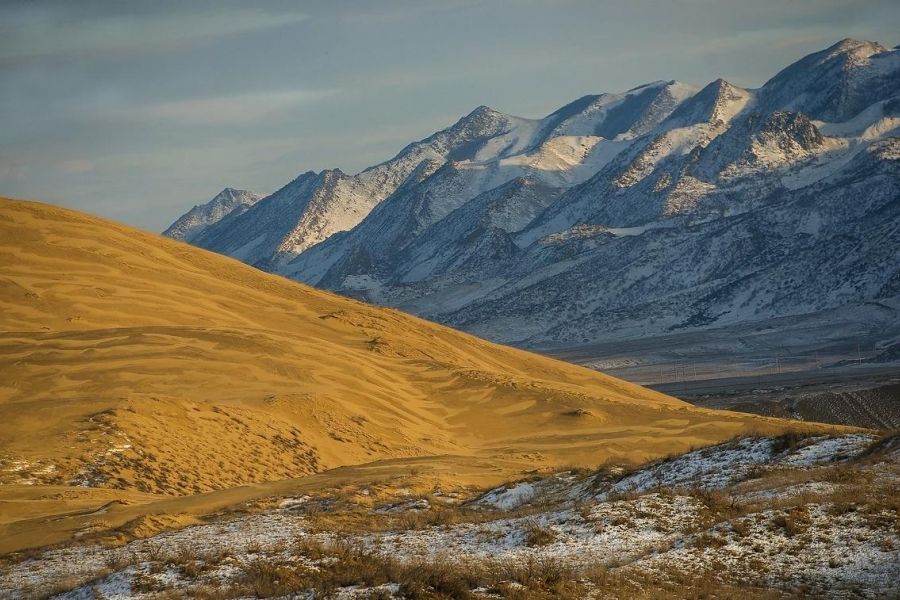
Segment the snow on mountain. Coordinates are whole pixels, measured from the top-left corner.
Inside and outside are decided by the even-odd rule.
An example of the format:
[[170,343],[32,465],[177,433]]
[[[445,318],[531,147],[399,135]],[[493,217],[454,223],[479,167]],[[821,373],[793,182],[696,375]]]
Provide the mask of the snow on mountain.
[[249,191],[226,188],[205,204],[195,206],[172,224],[172,225],[162,233],[167,236],[189,242],[202,230],[229,215],[236,212],[239,214],[245,211],[264,196]]
[[[458,271],[466,261],[474,259],[495,262],[502,250],[508,247],[512,251],[516,251],[512,235],[522,229],[559,196],[561,189],[553,188],[533,179],[517,178],[504,185],[481,194],[431,227],[403,250],[397,270],[404,282],[420,280],[430,275]],[[486,252],[487,247],[478,247],[486,240],[497,240],[500,244],[491,252]],[[456,252],[447,252],[455,246]]]
[[517,177],[533,177],[554,186],[565,187],[584,180],[626,145],[608,138],[631,138],[664,118],[695,89],[679,82],[656,82],[622,94],[588,97],[542,119],[525,119],[504,114],[482,105],[452,126],[403,149],[395,158],[350,177],[338,170],[304,174],[264,200],[250,213],[208,223],[194,234],[192,241],[202,247],[227,254],[266,269],[279,269],[297,255],[338,232],[354,228],[378,203],[395,193],[403,182],[425,163],[437,167],[449,162],[454,165],[436,174],[438,180],[427,184],[435,193],[445,194],[445,201],[426,209],[435,216]]
[[766,110],[785,110],[802,112],[811,118],[829,122],[843,122],[849,120],[876,100],[891,97],[900,93],[900,54],[896,49],[890,50],[875,42],[846,39],[822,51],[809,55],[778,73],[759,90],[760,106]]
[[727,132],[732,121],[753,103],[752,93],[718,79],[684,101],[652,130],[630,142],[626,148],[606,163],[588,180],[570,190],[533,223],[519,239],[524,243],[531,243],[545,236],[585,223],[602,223],[609,226],[628,227],[675,214],[680,207],[692,205],[697,197],[710,187],[685,171],[705,146],[722,133]]
[[191,241],[199,246],[238,258],[261,268],[274,269],[310,247],[338,232],[349,230],[365,218],[376,205],[391,194],[424,163],[441,164],[449,160],[483,159],[502,156],[530,145],[535,127],[535,122],[508,116],[483,106],[478,108],[452,126],[405,148],[392,159],[352,176],[344,174],[339,169],[305,173],[273,194],[261,200],[252,209],[227,219],[212,220],[196,228]]
[[672,114],[668,122],[671,126],[684,127],[702,123],[708,123],[719,125],[729,123],[740,113],[753,105],[754,97],[752,92],[734,85],[720,78],[709,84],[682,104]]
[[[609,235],[610,230],[600,231],[601,241],[588,249],[575,248],[569,258],[563,258],[566,241],[551,247],[546,239],[531,245],[507,267],[504,285],[442,318],[452,324],[490,338],[529,344],[586,342],[604,337],[628,337],[816,312],[851,303],[890,302],[900,294],[900,227],[900,165],[895,157],[900,143],[895,139],[869,147],[833,175],[804,189],[773,191],[759,208],[693,224],[686,222]],[[542,259],[550,251],[554,260]]]
[[407,147],[394,159],[351,177],[335,171],[333,184],[311,173],[240,214],[226,216],[194,238],[194,242],[299,280],[378,303],[396,306],[494,339],[527,345],[584,343],[601,338],[624,338],[825,311],[848,305],[900,305],[900,166],[900,52],[869,42],[846,40],[788,66],[756,91],[744,89],[719,79],[700,89],[673,81],[655,82],[623,93],[585,96],[538,120],[521,119],[480,107],[451,127]]
[[695,94],[698,90],[694,86],[676,81],[660,81],[637,87],[622,94],[604,94],[584,97],[565,106],[548,116],[546,120],[554,124],[548,137],[579,135],[598,136],[607,139],[627,138],[632,139],[651,130],[670,114],[680,104]]
[[[361,224],[346,235],[336,236],[302,254],[280,269],[285,275],[339,290],[349,276],[348,286],[377,287],[380,280],[393,277],[392,270],[401,262],[400,253],[431,227],[463,205],[476,210],[482,205],[473,200],[480,195],[517,179],[526,179],[539,184],[547,198],[556,198],[549,188],[565,188],[584,180],[600,165],[611,160],[629,144],[625,141],[658,124],[697,89],[677,82],[657,82],[617,95],[609,94],[583,98],[539,120],[532,121],[503,115],[482,107],[468,116],[493,125],[482,129],[495,134],[475,146],[467,146],[450,153],[450,159],[418,184],[399,189],[378,206]],[[509,242],[502,239],[509,231],[504,234],[495,231],[491,247]],[[531,219],[533,203],[525,202],[520,208]],[[502,120],[506,128],[492,126]],[[408,274],[412,267],[403,270]]]

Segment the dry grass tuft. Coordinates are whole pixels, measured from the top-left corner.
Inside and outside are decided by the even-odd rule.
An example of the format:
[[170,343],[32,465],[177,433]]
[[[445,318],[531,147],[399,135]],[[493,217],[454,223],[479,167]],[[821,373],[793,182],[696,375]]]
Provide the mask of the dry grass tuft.
[[535,521],[530,521],[525,525],[524,532],[524,540],[526,545],[530,547],[539,547],[551,544],[557,539],[557,534],[551,528],[541,525]]

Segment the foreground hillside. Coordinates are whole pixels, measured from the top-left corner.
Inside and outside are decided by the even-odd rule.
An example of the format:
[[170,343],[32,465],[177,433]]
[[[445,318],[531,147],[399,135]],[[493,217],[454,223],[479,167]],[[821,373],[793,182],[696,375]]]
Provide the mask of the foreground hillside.
[[[92,520],[84,515],[108,502],[104,519],[112,523],[140,516],[140,506],[163,502],[154,512],[198,512],[265,491],[249,488],[186,505],[165,504],[167,498],[305,476],[348,465],[377,464],[357,476],[383,478],[431,469],[450,486],[493,484],[527,470],[572,465],[595,465],[609,459],[635,463],[752,432],[783,431],[783,421],[696,408],[667,396],[582,368],[495,344],[388,309],[377,308],[309,288],[185,244],[64,209],[5,199],[0,205],[0,492],[5,500],[0,520],[6,550],[66,536]],[[52,526],[40,519],[47,514],[67,515]],[[332,486],[336,479],[313,479]]]
[[653,463],[627,473],[611,465],[598,472],[566,471],[502,486],[469,500],[436,488],[392,502],[372,501],[373,489],[362,486],[336,493],[273,497],[250,513],[225,515],[210,522],[121,545],[107,538],[30,555],[15,555],[0,564],[0,594],[60,598],[321,598],[569,598],[891,598],[900,593],[900,449],[898,438],[855,434],[834,437],[746,438]]

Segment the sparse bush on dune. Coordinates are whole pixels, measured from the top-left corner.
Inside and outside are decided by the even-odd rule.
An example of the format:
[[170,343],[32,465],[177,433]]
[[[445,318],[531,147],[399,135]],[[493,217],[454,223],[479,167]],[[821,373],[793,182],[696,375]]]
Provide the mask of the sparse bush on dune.
[[530,547],[538,547],[547,545],[553,542],[557,537],[553,530],[534,521],[529,521],[524,528],[524,536],[525,544]]

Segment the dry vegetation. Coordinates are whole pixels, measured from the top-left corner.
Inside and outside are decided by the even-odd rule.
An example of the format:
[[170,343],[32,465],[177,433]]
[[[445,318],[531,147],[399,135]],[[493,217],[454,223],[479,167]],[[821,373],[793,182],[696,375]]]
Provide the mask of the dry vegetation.
[[[3,568],[6,574],[59,567],[60,576],[22,587],[24,597],[41,597],[68,589],[108,592],[125,589],[144,598],[270,598],[315,592],[315,598],[733,598],[877,598],[900,592],[900,455],[897,435],[880,439],[848,438],[855,443],[827,450],[830,440],[798,438],[771,440],[775,454],[729,486],[647,487],[609,495],[618,483],[674,463],[656,463],[628,472],[569,473],[514,482],[463,504],[440,493],[372,503],[350,487],[325,496],[258,504],[259,513],[233,513],[205,524],[112,548],[80,546],[20,556]],[[740,445],[733,443],[696,452],[714,466],[716,456],[732,456]],[[502,509],[492,505],[525,486],[533,488],[533,496],[520,496],[521,504]],[[94,560],[82,575],[72,572],[72,559]],[[754,459],[752,445],[745,460]]]
[[[159,599],[190,597],[211,600],[226,600],[238,598],[281,598],[297,593],[312,594],[317,598],[341,597],[350,589],[363,590],[357,597],[371,599],[465,599],[491,597],[517,600],[601,598],[627,597],[652,599],[678,597],[695,599],[712,598],[727,599],[788,598],[789,594],[750,586],[725,584],[712,572],[687,574],[677,569],[652,573],[640,579],[617,573],[602,562],[579,567],[553,557],[529,557],[521,561],[490,559],[452,560],[444,556],[400,559],[358,544],[342,543],[323,543],[304,538],[289,547],[277,546],[256,549],[262,556],[241,561],[232,579],[226,583],[201,583],[190,588],[190,592],[168,585],[156,576],[171,569],[182,577],[199,582],[203,576],[236,561],[229,553],[199,553],[183,547],[170,556],[142,557],[135,555],[119,561],[91,577],[66,579],[40,591],[23,589],[23,596],[33,600],[52,597],[70,590],[92,590],[92,585],[115,573],[142,565],[126,582],[132,593]],[[102,598],[104,594],[95,588],[94,598]]]

